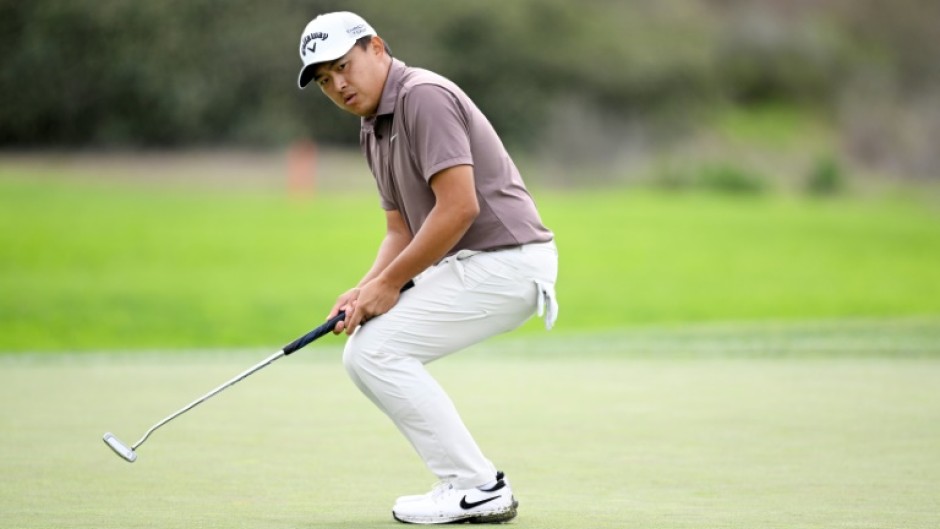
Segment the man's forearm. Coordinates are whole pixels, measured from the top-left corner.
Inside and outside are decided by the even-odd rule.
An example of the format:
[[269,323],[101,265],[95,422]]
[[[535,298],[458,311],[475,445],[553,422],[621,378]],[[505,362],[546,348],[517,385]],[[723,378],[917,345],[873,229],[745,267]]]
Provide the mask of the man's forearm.
[[456,211],[435,207],[411,242],[386,266],[376,276],[380,276],[389,283],[399,287],[444,257],[459,241],[470,227],[476,215],[476,211]]
[[388,266],[408,245],[411,239],[403,234],[391,232],[386,234],[381,243],[374,262],[370,269],[356,286],[360,287],[381,274]]
[[376,278],[397,290],[409,280],[443,258],[460,240],[471,226],[479,213],[479,206],[476,197],[472,165],[459,165],[441,171],[431,178],[430,184],[435,196],[435,204],[425,221],[409,243]]

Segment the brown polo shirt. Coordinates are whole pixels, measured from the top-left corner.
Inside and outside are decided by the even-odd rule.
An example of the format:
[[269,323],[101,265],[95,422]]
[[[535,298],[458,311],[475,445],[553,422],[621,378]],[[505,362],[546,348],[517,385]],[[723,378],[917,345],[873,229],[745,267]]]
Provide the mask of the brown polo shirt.
[[383,210],[399,210],[413,235],[418,232],[435,204],[435,198],[429,183],[432,176],[445,169],[459,165],[472,165],[480,213],[465,235],[447,255],[463,249],[484,251],[552,240],[553,234],[542,223],[534,203],[516,167],[489,121],[462,90],[444,77],[422,69],[409,67],[397,59],[393,59],[376,116],[362,119],[360,143],[376,181]]

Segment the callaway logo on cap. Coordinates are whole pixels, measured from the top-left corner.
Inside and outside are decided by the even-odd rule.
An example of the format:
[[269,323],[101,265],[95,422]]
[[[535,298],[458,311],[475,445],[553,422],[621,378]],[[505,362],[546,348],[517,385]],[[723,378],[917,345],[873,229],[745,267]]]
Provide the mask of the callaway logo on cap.
[[314,78],[315,64],[336,60],[348,52],[359,38],[376,35],[375,31],[362,17],[350,12],[334,12],[321,15],[309,22],[301,35],[299,53],[304,65],[300,72],[297,85],[302,89]]

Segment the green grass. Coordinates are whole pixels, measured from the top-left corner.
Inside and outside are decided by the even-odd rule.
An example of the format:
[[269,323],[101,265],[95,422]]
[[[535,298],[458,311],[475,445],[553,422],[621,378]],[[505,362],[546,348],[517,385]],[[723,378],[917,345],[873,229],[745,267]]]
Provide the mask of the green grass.
[[[485,452],[511,476],[521,508],[515,527],[566,528],[920,528],[936,527],[940,516],[935,484],[940,480],[940,401],[935,390],[940,370],[937,320],[914,320],[888,325],[875,322],[819,327],[710,326],[562,336],[581,346],[557,355],[558,339],[529,337],[482,346],[432,365],[431,370],[448,389]],[[186,356],[151,354],[25,355],[0,357],[0,475],[0,526],[24,529],[58,527],[83,528],[398,527],[388,513],[396,495],[425,491],[433,480],[392,425],[345,378],[336,341],[325,341],[269,367],[156,432],[140,449],[134,465],[117,458],[99,439],[106,430],[131,444],[156,421],[262,358],[263,352],[194,353]]]
[[[322,320],[337,294],[358,279],[371,262],[384,222],[373,193],[325,191],[314,201],[294,200],[270,189],[255,193],[198,187],[133,185],[129,182],[63,178],[69,171],[35,172],[0,167],[0,352],[267,346],[280,345]],[[545,222],[556,232],[560,251],[560,330],[607,329],[655,324],[741,320],[803,320],[940,314],[940,213],[924,203],[908,199],[810,201],[785,197],[737,198],[695,194],[661,194],[624,190],[576,191],[535,191]],[[521,332],[536,332],[540,326],[534,321]]]
[[568,302],[567,323],[575,326],[683,321],[870,316],[936,313],[940,305],[940,215],[906,202],[807,201],[772,198],[733,199],[700,195],[638,195],[610,193],[552,198],[543,202],[549,222],[558,235],[561,258],[561,302]]

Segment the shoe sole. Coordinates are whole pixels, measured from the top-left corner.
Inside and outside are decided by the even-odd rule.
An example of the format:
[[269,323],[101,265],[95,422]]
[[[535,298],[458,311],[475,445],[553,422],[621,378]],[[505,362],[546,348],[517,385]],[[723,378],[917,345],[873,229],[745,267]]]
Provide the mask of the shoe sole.
[[463,523],[478,524],[496,524],[509,522],[517,516],[517,510],[519,502],[514,499],[509,508],[501,511],[485,513],[475,513],[460,517],[450,518],[410,520],[399,518],[396,513],[392,510],[393,518],[399,522],[409,524],[429,525],[432,524],[459,524]]

